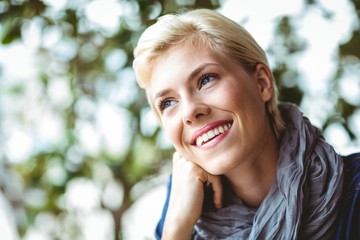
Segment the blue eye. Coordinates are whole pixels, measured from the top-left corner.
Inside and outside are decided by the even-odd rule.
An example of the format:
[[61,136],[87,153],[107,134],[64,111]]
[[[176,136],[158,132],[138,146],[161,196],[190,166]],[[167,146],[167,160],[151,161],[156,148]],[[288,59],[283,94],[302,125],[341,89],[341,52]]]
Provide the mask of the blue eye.
[[170,107],[176,103],[175,100],[167,99],[163,99],[165,100],[161,100],[158,105],[158,106],[161,112],[162,111],[163,111],[169,107]]
[[218,75],[212,74],[205,74],[207,75],[203,75],[200,79],[200,87],[204,86],[213,81],[217,76]]

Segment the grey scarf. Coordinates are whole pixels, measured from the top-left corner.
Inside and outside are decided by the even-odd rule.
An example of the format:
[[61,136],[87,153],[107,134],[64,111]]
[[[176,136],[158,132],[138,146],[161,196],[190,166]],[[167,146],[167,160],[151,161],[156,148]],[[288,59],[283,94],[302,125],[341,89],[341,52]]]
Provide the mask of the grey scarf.
[[293,239],[332,239],[335,235],[338,211],[338,202],[342,193],[343,173],[343,164],[341,158],[330,145],[326,143],[318,129],[311,125],[308,119],[303,116],[296,106],[289,104],[281,104],[279,107],[287,124],[287,128],[281,140],[280,153],[277,170],[277,177],[264,201],[258,209],[252,209],[245,206],[242,201],[238,198],[228,188],[226,195],[226,206],[218,210],[212,208],[203,210],[202,215],[195,226],[194,239],[282,239],[286,240]]

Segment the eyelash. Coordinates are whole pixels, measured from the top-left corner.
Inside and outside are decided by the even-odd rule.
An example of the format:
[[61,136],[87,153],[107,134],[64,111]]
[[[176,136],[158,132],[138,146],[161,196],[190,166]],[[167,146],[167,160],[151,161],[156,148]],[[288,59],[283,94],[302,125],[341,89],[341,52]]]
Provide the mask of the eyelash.
[[[173,101],[175,100],[165,99],[164,100],[160,100],[158,104],[158,108],[159,108],[162,113],[167,107],[165,106],[167,102]],[[170,107],[169,105],[168,107]]]
[[[209,73],[211,74],[205,74],[200,77],[199,82],[199,86],[200,88],[205,85],[211,82],[217,77],[218,77],[218,75],[213,73]],[[208,78],[212,78],[205,84],[202,82]]]

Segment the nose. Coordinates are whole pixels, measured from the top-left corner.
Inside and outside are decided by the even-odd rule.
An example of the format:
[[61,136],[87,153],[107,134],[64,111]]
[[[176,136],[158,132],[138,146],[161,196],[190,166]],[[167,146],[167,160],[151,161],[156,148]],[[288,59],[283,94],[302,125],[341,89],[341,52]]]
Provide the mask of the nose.
[[204,102],[196,98],[192,98],[183,100],[182,103],[182,116],[184,124],[186,124],[190,125],[197,121],[201,120],[202,118],[210,113],[210,107]]

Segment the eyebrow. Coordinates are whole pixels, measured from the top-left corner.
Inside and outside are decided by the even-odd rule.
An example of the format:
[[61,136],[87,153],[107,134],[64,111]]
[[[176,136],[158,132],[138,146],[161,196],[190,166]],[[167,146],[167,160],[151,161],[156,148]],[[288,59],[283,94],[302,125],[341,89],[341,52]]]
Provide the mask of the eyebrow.
[[[216,63],[204,63],[200,65],[191,72],[187,78],[187,82],[189,82],[197,75],[201,72],[208,66],[213,65],[219,65]],[[170,89],[166,89],[161,91],[160,90],[157,94],[156,92],[154,99],[160,98],[169,93],[170,91]]]
[[164,89],[166,90],[163,90],[157,93],[156,94],[154,98],[155,99],[160,98],[169,93],[171,91],[168,89]]

